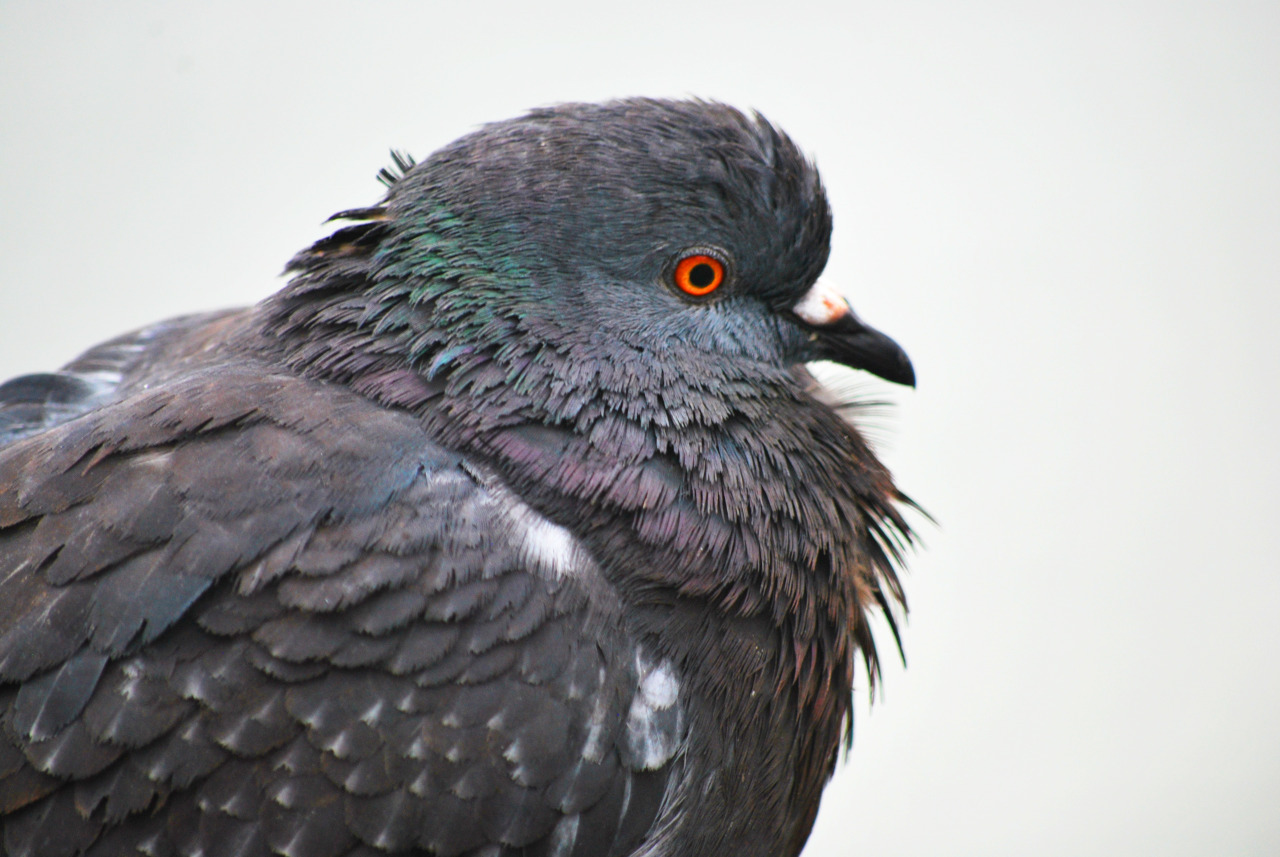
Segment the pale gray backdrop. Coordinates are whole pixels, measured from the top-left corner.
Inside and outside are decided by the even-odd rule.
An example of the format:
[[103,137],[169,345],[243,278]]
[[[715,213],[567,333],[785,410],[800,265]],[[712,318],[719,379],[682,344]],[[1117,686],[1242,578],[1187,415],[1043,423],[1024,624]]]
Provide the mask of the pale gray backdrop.
[[393,145],[421,155],[479,124],[548,102],[639,94],[706,96],[761,110],[790,131],[822,167],[837,218],[830,272],[865,317],[899,339],[917,362],[918,392],[865,382],[866,395],[894,401],[870,426],[902,485],[937,517],[910,569],[909,670],[889,665],[885,695],[868,710],[860,677],[856,746],[828,793],[808,855],[1274,855],[1280,853],[1280,505],[1277,501],[1280,369],[1280,4],[1264,2],[649,3],[66,3],[0,1],[0,377],[54,367],[96,341],[167,315],[256,301],[281,285],[275,275],[294,251],[323,234],[326,215],[378,199],[374,175]]

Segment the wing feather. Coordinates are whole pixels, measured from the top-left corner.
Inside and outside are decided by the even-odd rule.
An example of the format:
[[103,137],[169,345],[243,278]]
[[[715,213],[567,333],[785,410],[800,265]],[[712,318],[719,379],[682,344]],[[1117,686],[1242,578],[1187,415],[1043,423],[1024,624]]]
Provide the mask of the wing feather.
[[0,790],[5,853],[292,854],[396,853],[422,849],[438,854],[628,854],[643,840],[677,776],[684,730],[675,675],[648,660],[627,627],[610,584],[574,536],[537,515],[483,468],[429,442],[414,419],[344,391],[250,366],[214,366],[115,398],[0,448],[0,670],[0,712]]

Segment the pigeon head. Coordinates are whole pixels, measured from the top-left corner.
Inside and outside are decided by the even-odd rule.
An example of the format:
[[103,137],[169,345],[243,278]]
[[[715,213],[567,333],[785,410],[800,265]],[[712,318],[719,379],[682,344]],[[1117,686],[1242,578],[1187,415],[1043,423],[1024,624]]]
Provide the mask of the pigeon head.
[[639,355],[630,372],[668,372],[725,360],[783,369],[815,359],[832,359],[901,383],[914,383],[910,361],[894,341],[859,322],[842,297],[817,281],[828,256],[832,217],[818,173],[790,139],[764,119],[712,102],[635,99],[599,104],[565,104],[483,127],[396,175],[383,173],[391,188],[382,206],[341,214],[367,223],[340,232],[293,261],[308,283],[345,271],[363,255],[366,277],[384,291],[372,311],[383,331],[423,328],[414,308],[430,313],[441,336],[405,337],[411,357],[430,376],[469,353],[517,341],[574,350],[580,360],[617,359],[620,350]]

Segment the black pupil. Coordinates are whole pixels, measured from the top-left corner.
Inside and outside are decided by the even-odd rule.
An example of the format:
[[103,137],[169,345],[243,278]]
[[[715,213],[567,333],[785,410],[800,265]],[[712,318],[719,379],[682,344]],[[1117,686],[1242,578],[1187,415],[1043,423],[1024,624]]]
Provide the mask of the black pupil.
[[712,266],[706,263],[698,263],[689,272],[689,281],[695,288],[705,288],[713,283],[715,279],[715,271]]

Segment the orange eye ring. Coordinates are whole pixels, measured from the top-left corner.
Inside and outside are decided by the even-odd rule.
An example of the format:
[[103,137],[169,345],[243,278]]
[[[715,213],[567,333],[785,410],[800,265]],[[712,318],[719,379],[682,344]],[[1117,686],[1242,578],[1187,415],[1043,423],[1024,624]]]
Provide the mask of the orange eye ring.
[[725,268],[723,263],[714,257],[706,254],[694,254],[681,258],[674,271],[674,280],[677,287],[690,296],[702,297],[711,293],[723,283],[725,276]]

